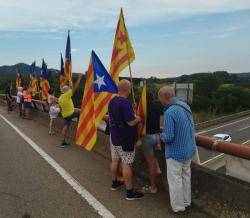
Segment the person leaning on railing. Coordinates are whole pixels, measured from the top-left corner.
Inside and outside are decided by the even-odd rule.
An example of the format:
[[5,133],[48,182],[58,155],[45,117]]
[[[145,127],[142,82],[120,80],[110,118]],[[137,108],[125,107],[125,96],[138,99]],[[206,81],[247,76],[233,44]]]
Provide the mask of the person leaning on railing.
[[68,146],[70,142],[68,137],[67,134],[69,127],[73,118],[79,118],[80,112],[74,109],[74,105],[72,99],[73,94],[74,94],[78,87],[80,83],[82,76],[82,74],[80,74],[79,73],[77,82],[74,84],[72,89],[67,85],[63,86],[61,91],[62,93],[58,99],[58,103],[59,103],[61,109],[61,113],[64,121],[64,125],[62,131],[62,135],[63,139],[61,143],[61,147],[63,147]]
[[31,94],[32,88],[30,87],[26,88],[25,88],[23,92],[23,118],[26,119],[31,119],[30,116],[30,109],[32,109],[32,104],[31,106],[32,101]]
[[173,88],[168,86],[164,86],[159,90],[158,95],[160,102],[165,106],[164,119],[164,127],[163,132],[160,136],[162,141],[165,145],[165,155],[167,167],[167,176],[169,188],[170,197],[170,201],[172,209],[175,213],[182,213],[191,206],[191,170],[190,166],[192,158],[194,155],[196,150],[195,147],[195,129],[191,109],[185,102],[180,100],[176,98]]
[[19,114],[21,118],[23,113],[22,111],[23,99],[23,87],[18,87],[17,97],[16,98],[16,102],[18,106],[19,110]]
[[123,183],[117,180],[120,162],[122,163],[122,171],[124,179],[127,192],[126,197],[127,200],[132,200],[142,198],[143,194],[138,192],[133,189],[132,175],[133,175],[132,169],[132,165],[135,159],[135,146],[137,131],[137,125],[141,122],[141,118],[135,115],[132,105],[127,98],[128,98],[131,92],[131,83],[127,80],[121,80],[118,84],[118,96],[115,96],[110,102],[108,108],[110,130],[111,140],[110,147],[111,145],[111,152],[112,160],[111,167],[112,181],[111,190],[117,190]]
[[141,138],[143,151],[145,157],[149,168],[151,185],[149,186],[147,185],[142,188],[142,192],[145,193],[157,193],[158,189],[157,188],[157,179],[161,172],[158,161],[154,154],[154,152],[156,149],[160,150],[161,148],[159,133],[160,133],[160,118],[162,114],[163,116],[163,111],[164,107],[162,106],[160,102],[155,100],[153,95],[151,92],[147,92],[147,110],[146,131],[146,135]]

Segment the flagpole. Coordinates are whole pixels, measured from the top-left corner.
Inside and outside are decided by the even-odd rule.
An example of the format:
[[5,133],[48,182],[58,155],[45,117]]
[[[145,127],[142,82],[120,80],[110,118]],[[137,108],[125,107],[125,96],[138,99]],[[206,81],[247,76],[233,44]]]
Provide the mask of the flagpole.
[[[128,45],[128,38],[127,36],[126,38],[126,46],[128,54],[128,60],[129,68],[130,78],[132,90],[132,95],[133,103],[137,103],[135,101],[135,96],[134,89],[133,80],[131,67],[130,58],[129,50]],[[123,18],[124,24],[124,28],[127,34],[127,31],[125,23],[125,19],[123,13],[123,9],[121,8]],[[126,35],[128,36],[128,34]]]

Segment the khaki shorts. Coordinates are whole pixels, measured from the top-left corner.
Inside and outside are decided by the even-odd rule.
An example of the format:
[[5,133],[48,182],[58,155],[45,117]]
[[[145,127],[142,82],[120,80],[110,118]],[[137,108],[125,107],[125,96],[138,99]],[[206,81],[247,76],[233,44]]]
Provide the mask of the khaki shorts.
[[115,146],[111,143],[111,139],[110,141],[110,147],[112,159],[121,159],[122,163],[122,164],[126,164],[128,165],[133,163],[135,159],[135,150],[131,152],[127,152],[123,151],[121,146]]

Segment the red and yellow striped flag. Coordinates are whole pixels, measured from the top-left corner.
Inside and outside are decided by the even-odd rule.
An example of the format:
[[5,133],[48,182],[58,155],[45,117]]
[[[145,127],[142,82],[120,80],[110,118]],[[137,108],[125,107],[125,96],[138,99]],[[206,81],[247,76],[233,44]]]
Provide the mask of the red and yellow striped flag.
[[61,57],[60,70],[60,76],[59,78],[60,90],[62,90],[63,86],[67,85],[68,83],[67,79],[64,73],[64,61],[61,53]]
[[47,70],[47,66],[44,60],[44,58],[42,62],[41,74],[40,79],[41,95],[42,100],[47,100],[48,98],[48,94],[50,87],[50,85],[48,79],[49,76]]
[[83,98],[81,110],[81,114],[79,118],[78,126],[76,136],[76,144],[77,144],[84,147],[89,151],[92,149],[96,141],[97,135],[97,127],[95,117],[95,97],[93,85],[94,81],[94,74],[92,60],[90,60],[90,62],[89,67],[87,72]]
[[32,96],[34,96],[38,94],[38,81],[36,77],[32,75],[30,75],[30,81],[29,86],[30,86],[32,90],[31,93],[32,91]]
[[131,43],[129,37],[126,27],[124,19],[123,11],[121,8],[119,20],[117,26],[114,42],[112,55],[110,71],[110,74],[116,83],[118,83],[119,79],[119,75],[122,70],[135,60],[135,54]]
[[17,67],[16,72],[16,90],[18,90],[18,87],[22,86],[21,85],[21,75],[19,70]]
[[48,98],[48,94],[50,87],[50,85],[47,79],[41,77],[40,79],[41,95],[42,100],[47,100]]
[[146,84],[145,84],[142,90],[142,92],[138,107],[137,111],[137,115],[141,118],[141,125],[138,131],[138,139],[136,145],[141,145],[142,143],[140,139],[140,137],[146,135],[146,128],[147,112],[147,104],[146,97],[147,99],[146,90]]
[[[111,61],[110,72],[109,72],[112,78],[115,81],[116,85],[119,81],[119,76],[120,72],[132,62],[135,58],[135,56],[133,48],[129,39],[128,33],[125,25],[123,13],[122,8],[121,10],[119,20],[118,22],[115,36]],[[108,104],[114,94],[102,92],[100,93],[96,93],[95,96],[96,100],[95,101],[98,106],[99,109],[97,110],[101,111],[96,118],[97,122],[101,122],[105,114],[107,113],[108,109]]]
[[92,51],[89,67],[87,72],[83,99],[82,104],[81,112],[78,125],[76,137],[76,143],[90,151],[93,147],[96,141],[97,135],[97,128],[102,120],[106,112],[105,109],[108,102],[102,101],[101,103],[97,101],[99,94],[104,92],[107,93],[117,93],[118,91],[117,87],[115,83],[107,71],[94,51]]

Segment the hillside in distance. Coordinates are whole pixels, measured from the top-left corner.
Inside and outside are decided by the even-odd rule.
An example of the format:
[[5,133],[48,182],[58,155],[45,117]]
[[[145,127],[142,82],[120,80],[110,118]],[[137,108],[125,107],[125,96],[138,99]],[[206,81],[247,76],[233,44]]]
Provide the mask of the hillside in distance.
[[[8,65],[0,66],[0,76],[5,76],[3,77],[9,76],[13,77],[16,73],[16,71],[17,67],[23,76],[28,76],[30,73],[30,65],[23,63],[17,63],[19,64],[12,65]],[[202,73],[197,73],[188,75],[184,75],[176,77],[170,78],[163,78],[151,77],[150,79],[151,81],[160,82],[165,82],[169,83],[176,82],[191,82],[195,80],[203,77],[207,75],[211,74],[211,72],[206,72]],[[250,72],[238,73],[237,74],[229,73],[225,71],[217,71],[212,73],[216,75],[224,81],[226,79],[230,77],[236,77],[240,79],[250,79]],[[59,70],[55,69],[48,69],[49,74],[59,73]],[[35,71],[37,76],[41,75],[40,74],[40,68],[36,67]]]

